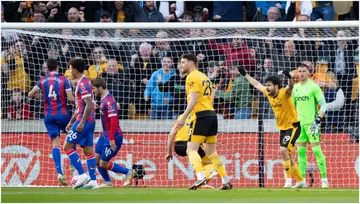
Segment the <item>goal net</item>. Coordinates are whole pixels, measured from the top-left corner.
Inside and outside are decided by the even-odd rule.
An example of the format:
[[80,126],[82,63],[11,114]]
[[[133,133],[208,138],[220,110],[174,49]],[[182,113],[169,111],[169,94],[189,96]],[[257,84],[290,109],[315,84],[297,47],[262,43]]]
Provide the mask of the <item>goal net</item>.
[[[184,53],[193,53],[198,57],[198,69],[208,75],[217,88],[214,106],[218,116],[219,128],[217,149],[223,160],[234,187],[283,187],[284,175],[279,149],[279,132],[268,100],[238,75],[236,66],[241,65],[255,78],[263,83],[265,78],[284,70],[292,71],[298,79],[295,69],[301,63],[306,63],[311,68],[311,79],[319,84],[324,93],[327,103],[326,121],[321,124],[321,143],[327,164],[327,175],[331,188],[359,188],[359,94],[358,87],[359,65],[359,27],[353,24],[345,25],[342,21],[325,28],[315,27],[311,23],[302,24],[304,28],[288,24],[276,27],[268,24],[240,25],[224,28],[216,24],[182,24],[175,28],[173,24],[162,24],[162,29],[145,26],[122,27],[115,25],[91,24],[91,28],[101,25],[103,29],[88,29],[84,26],[59,24],[51,29],[42,29],[33,23],[25,29],[2,29],[1,46],[1,186],[58,186],[56,172],[51,154],[51,143],[43,122],[43,101],[39,99],[28,99],[27,94],[40,78],[47,73],[46,60],[50,58],[58,60],[59,73],[63,74],[73,82],[67,62],[74,57],[83,57],[89,65],[85,75],[91,79],[100,76],[106,79],[110,91],[120,105],[119,117],[125,140],[114,161],[131,169],[133,164],[142,165],[146,173],[138,185],[152,187],[185,187],[194,182],[195,173],[186,158],[175,155],[170,163],[165,160],[167,135],[177,117],[186,107],[184,84],[184,76],[179,73],[179,57]],[[318,188],[321,184],[321,179],[314,155],[308,145],[307,158],[307,184]],[[68,160],[62,150],[62,165],[69,184],[71,179]],[[120,186],[125,176],[110,173],[115,186]],[[97,109],[95,143],[102,130]],[[219,177],[210,182],[214,186],[221,184]],[[280,77],[284,86],[288,83],[284,77]],[[61,142],[65,140],[65,134],[61,134]],[[75,108],[69,104],[69,108],[72,112]],[[79,155],[85,158],[78,147]]]

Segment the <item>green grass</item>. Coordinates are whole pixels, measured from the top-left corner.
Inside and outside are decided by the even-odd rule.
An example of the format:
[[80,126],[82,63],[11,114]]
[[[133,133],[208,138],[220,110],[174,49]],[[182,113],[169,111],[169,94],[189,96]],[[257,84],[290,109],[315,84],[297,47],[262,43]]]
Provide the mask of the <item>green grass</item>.
[[163,202],[263,202],[273,202],[277,203],[282,202],[287,203],[322,202],[331,203],[329,202],[344,203],[358,203],[359,199],[359,189],[243,189],[239,188],[228,191],[221,191],[206,189],[200,189],[196,191],[191,191],[181,188],[123,188],[101,189],[80,189],[74,190],[70,188],[1,188],[2,202],[15,202],[19,203],[24,202],[73,202],[115,202],[119,203],[124,202],[152,202],[156,203]]

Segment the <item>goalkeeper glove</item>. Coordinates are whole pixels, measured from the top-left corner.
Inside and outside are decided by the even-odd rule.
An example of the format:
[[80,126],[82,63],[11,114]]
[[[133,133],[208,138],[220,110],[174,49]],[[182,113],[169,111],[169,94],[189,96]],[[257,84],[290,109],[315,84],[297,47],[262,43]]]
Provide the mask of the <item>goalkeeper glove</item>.
[[321,120],[322,118],[318,116],[314,122],[309,128],[309,130],[313,137],[314,135],[315,137],[315,133],[316,135],[319,131]]
[[287,78],[291,79],[292,78],[289,71],[287,70],[283,70],[283,72],[282,72]]
[[247,74],[246,70],[242,67],[244,66],[238,65],[238,70],[242,76],[245,76]]

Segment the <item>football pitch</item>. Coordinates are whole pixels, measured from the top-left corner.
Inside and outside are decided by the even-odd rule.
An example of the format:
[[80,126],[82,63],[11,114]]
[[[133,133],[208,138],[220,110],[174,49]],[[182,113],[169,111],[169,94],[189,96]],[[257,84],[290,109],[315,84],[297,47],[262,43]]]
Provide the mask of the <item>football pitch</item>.
[[262,202],[285,203],[324,202],[329,203],[333,202],[340,203],[359,203],[359,189],[251,189],[239,188],[228,191],[222,191],[207,189],[200,189],[196,191],[192,191],[182,188],[122,188],[100,189],[80,189],[74,190],[70,188],[2,188],[1,193],[2,197],[0,202],[14,202],[18,203],[25,202],[34,202],[38,203],[45,202],[69,202],[73,203],[86,202],[98,202],[96,203],[113,202],[121,203],[124,202],[151,202],[155,203],[168,202],[245,202]]

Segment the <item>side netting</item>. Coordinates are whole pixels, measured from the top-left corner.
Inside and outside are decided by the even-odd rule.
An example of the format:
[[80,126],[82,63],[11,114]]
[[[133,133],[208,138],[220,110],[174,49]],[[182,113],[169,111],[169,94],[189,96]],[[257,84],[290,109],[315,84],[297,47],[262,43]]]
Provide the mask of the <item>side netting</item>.
[[[359,64],[359,27],[341,25],[336,28],[330,27],[307,28],[303,26],[287,28],[233,28],[208,27],[190,28],[185,25],[177,28],[166,29],[166,23],[163,29],[135,26],[131,29],[124,27],[120,29],[100,29],[86,29],[82,26],[53,29],[40,29],[35,26],[30,29],[2,29],[1,64],[1,177],[2,186],[58,186],[57,176],[52,159],[50,140],[43,122],[43,101],[39,99],[28,99],[27,94],[40,78],[48,73],[45,61],[50,58],[57,59],[59,66],[59,73],[64,74],[74,84],[67,63],[72,57],[83,57],[89,66],[85,74],[90,80],[100,76],[106,79],[110,91],[120,105],[119,117],[121,127],[125,134],[124,144],[114,161],[131,168],[133,164],[143,165],[146,173],[139,185],[145,185],[151,187],[186,187],[194,181],[195,174],[187,159],[176,155],[170,163],[165,161],[167,136],[176,118],[186,109],[185,90],[185,76],[179,72],[179,57],[184,53],[193,53],[197,56],[199,70],[207,74],[217,88],[214,106],[219,118],[218,152],[222,156],[234,187],[283,187],[284,175],[279,149],[279,132],[276,126],[274,115],[266,98],[238,74],[237,65],[245,67],[251,75],[263,83],[268,76],[275,75],[282,70],[291,70],[299,81],[295,67],[304,62],[311,68],[311,79],[320,86],[326,98],[328,110],[321,129],[321,145],[327,161],[327,173],[331,188],[359,188],[359,147],[358,143],[359,129],[359,95],[358,86]],[[307,182],[314,187],[321,186],[321,179],[315,158],[309,145],[308,150]],[[62,151],[63,168],[69,184],[71,179],[68,160]],[[120,186],[125,176],[109,173],[115,185]],[[101,128],[101,122],[97,119],[95,145]],[[214,186],[221,185],[219,177],[210,182]],[[283,87],[288,81],[281,75]],[[69,104],[68,107],[72,112],[75,108]],[[61,141],[65,140],[65,134],[61,134]],[[99,110],[95,111],[99,120],[100,115]]]

